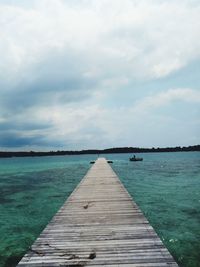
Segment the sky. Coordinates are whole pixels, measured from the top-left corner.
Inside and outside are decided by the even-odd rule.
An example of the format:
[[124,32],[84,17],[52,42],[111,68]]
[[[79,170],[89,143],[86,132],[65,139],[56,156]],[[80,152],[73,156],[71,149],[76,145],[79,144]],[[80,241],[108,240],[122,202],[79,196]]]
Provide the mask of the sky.
[[200,144],[200,0],[33,0],[0,0],[0,150],[6,151],[27,150],[73,150],[131,146],[136,147],[153,147],[184,146]]

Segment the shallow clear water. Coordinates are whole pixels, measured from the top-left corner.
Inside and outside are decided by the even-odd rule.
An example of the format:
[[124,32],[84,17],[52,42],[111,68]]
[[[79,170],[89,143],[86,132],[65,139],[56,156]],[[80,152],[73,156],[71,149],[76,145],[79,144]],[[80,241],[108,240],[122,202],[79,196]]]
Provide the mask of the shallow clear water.
[[[144,162],[128,162],[129,154],[116,154],[106,155],[107,158],[115,160],[112,166],[117,173],[121,180],[140,207],[170,251],[181,266],[186,267],[200,267],[200,221],[200,153],[196,152],[191,152],[185,153],[181,153],[157,153],[139,154],[144,157]],[[73,190],[85,174],[90,166],[89,161],[93,160],[97,157],[93,155],[86,155],[82,156],[63,156],[51,157],[17,158],[0,159],[0,267],[9,267],[16,266],[18,261]]]
[[158,234],[172,254],[180,266],[189,267],[200,267],[200,153],[172,153],[150,154],[143,154],[144,162],[131,162],[127,161],[129,155],[124,155],[123,158],[119,158],[115,163],[113,167],[119,176],[131,195],[140,207]]
[[16,266],[16,264],[59,208],[74,189],[78,183],[86,173],[89,167],[89,157],[85,156],[79,157],[69,156],[58,156],[55,157],[14,158],[0,159],[0,266],[5,266],[9,267]]

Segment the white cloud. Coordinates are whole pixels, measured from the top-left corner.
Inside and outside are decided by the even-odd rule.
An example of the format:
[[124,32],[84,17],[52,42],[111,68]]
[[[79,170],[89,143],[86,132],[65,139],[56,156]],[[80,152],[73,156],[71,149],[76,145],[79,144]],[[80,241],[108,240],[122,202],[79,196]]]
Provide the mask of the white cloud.
[[156,95],[146,97],[139,102],[133,107],[133,111],[141,113],[142,112],[149,112],[149,110],[155,109],[164,106],[168,105],[174,102],[175,101],[181,101],[193,103],[200,103],[200,91],[198,90],[191,89],[187,88],[177,88],[175,89],[170,89],[166,91],[157,93]]
[[149,78],[165,76],[182,67],[199,56],[200,52],[200,23],[199,19],[200,5],[196,2],[195,6],[193,1],[138,1],[128,0],[122,1],[118,0],[100,1],[75,1],[75,5],[69,2],[58,0],[45,0],[41,1],[30,1],[29,8],[17,5],[0,5],[0,12],[1,35],[0,42],[1,64],[0,69],[1,77],[5,77],[5,72],[8,76],[13,73],[23,78],[23,74],[29,65],[39,61],[50,51],[53,53],[54,51],[65,50],[67,54],[84,54],[87,59],[84,63],[83,71],[91,74],[93,73],[105,76],[118,76],[122,71],[129,77]]

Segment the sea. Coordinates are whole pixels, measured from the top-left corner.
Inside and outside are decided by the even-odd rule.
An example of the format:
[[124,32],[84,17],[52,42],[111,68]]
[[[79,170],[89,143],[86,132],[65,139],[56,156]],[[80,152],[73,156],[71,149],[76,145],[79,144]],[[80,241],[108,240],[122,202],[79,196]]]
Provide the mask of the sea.
[[[132,155],[128,154],[113,154],[101,155],[113,161],[112,167],[134,200],[139,206],[177,262],[182,267],[200,267],[200,152],[177,152],[175,153],[152,153],[138,154],[145,159],[141,162],[130,162],[129,159]],[[66,199],[72,192],[91,166],[89,161],[97,159],[97,155],[83,155],[79,156],[66,156],[7,158],[0,159],[0,267],[12,267],[16,266],[18,262]]]

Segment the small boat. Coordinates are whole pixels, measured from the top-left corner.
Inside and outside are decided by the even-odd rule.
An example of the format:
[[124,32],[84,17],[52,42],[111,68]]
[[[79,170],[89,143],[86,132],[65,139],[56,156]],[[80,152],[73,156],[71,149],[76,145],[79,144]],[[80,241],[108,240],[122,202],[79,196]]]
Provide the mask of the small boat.
[[109,160],[107,160],[107,163],[113,163],[113,161]]
[[135,157],[135,155],[132,157],[128,159],[131,161],[143,161],[143,158]]

